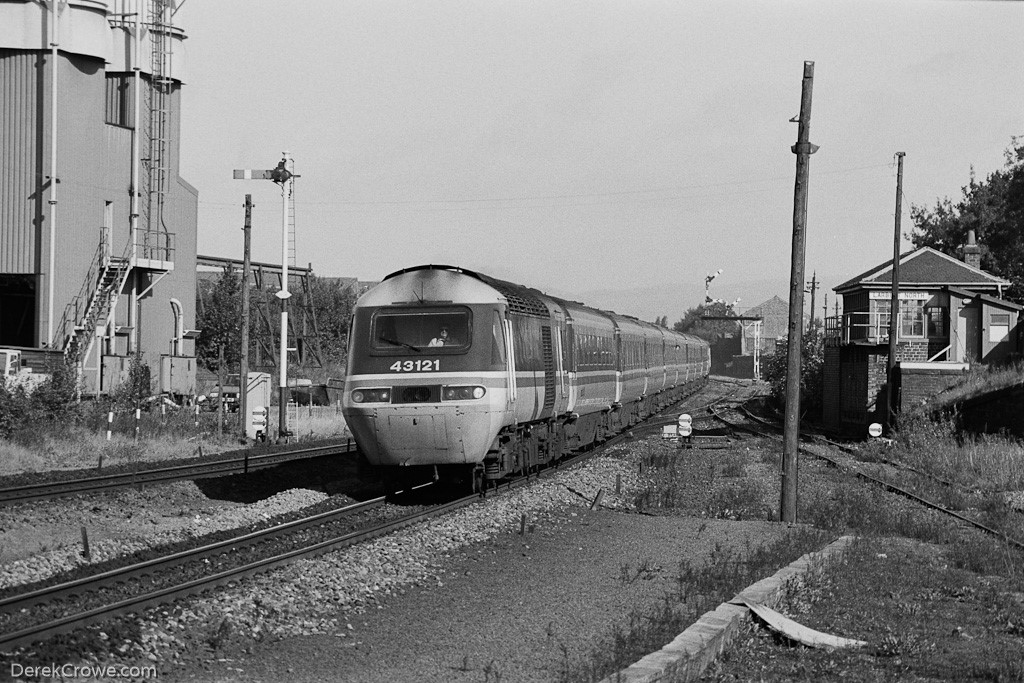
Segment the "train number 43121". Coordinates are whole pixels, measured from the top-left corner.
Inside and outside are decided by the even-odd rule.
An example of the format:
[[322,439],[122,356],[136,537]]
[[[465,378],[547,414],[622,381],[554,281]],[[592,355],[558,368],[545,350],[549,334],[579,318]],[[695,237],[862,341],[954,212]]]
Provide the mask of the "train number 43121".
[[397,372],[415,372],[440,371],[440,359],[433,359],[431,360],[413,360],[397,361],[390,366],[390,370]]

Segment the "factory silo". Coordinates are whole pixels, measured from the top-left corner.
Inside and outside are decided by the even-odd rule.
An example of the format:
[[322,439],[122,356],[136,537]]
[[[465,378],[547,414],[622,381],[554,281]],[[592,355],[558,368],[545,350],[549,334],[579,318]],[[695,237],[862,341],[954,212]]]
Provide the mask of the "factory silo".
[[[152,372],[153,390],[186,393],[194,358],[197,191],[178,176],[181,98],[185,62],[184,33],[174,22],[175,6],[170,0],[70,0],[50,2],[0,0],[0,144],[5,162],[0,173],[0,346],[60,350],[79,361],[86,393],[108,393],[124,378],[129,358],[140,353]],[[176,387],[160,385],[169,367],[174,367]]]

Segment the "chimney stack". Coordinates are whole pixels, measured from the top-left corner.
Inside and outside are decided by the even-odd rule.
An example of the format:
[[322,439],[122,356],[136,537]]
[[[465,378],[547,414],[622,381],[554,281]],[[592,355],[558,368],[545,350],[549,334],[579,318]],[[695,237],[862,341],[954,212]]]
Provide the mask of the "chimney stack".
[[975,231],[971,228],[968,232],[967,243],[963,248],[963,260],[967,265],[980,270],[981,249],[976,243]]

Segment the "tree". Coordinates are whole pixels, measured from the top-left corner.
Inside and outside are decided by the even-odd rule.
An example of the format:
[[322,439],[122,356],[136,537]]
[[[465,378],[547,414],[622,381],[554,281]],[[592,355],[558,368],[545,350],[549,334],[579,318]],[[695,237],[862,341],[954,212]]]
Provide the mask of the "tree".
[[197,324],[201,331],[196,343],[196,355],[199,363],[211,370],[219,370],[219,347],[223,345],[226,368],[237,367],[240,361],[241,325],[241,277],[232,267],[226,266],[217,281],[200,281],[197,290],[199,300],[197,320]]
[[[824,338],[820,327],[815,326],[802,335],[800,396],[801,412],[815,419],[820,419],[823,399]],[[776,347],[774,353],[763,358],[761,368],[762,378],[770,384],[772,400],[781,408],[785,405],[787,376],[788,372],[788,350],[783,344]]]
[[687,310],[683,318],[674,324],[673,329],[678,332],[695,335],[704,339],[712,344],[727,336],[737,332],[737,323],[727,320],[705,320],[704,317],[735,317],[736,315],[732,305],[719,301],[712,301]]
[[326,364],[344,364],[346,355],[349,327],[353,308],[357,297],[352,287],[343,285],[338,279],[310,276],[310,289],[320,337],[321,350],[324,356],[322,360]]
[[1024,142],[1015,136],[1005,154],[1005,168],[990,174],[984,181],[978,182],[972,168],[968,185],[962,188],[962,199],[954,204],[949,198],[938,200],[933,209],[915,205],[910,209],[914,226],[910,239],[915,247],[928,246],[948,255],[957,256],[966,242],[969,229],[974,231],[981,250],[982,269],[1011,281],[1011,285],[1005,295],[1009,300],[1024,304]]

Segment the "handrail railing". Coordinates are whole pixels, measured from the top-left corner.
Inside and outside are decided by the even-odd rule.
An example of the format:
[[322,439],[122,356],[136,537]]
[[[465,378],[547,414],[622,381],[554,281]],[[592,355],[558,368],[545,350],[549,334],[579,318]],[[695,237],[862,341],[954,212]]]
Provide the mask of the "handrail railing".
[[89,298],[99,280],[99,274],[102,268],[106,267],[108,259],[107,242],[107,230],[101,230],[101,240],[79,291],[65,307],[62,317],[55,330],[51,340],[51,348],[64,348],[71,335],[68,330],[69,325],[73,328],[81,318],[81,314],[87,309]]
[[[890,317],[889,312],[851,312],[826,318],[825,323],[825,337],[828,342],[847,344],[854,342],[862,342],[879,344],[888,342]],[[900,329],[899,325],[904,317],[900,315],[897,321],[897,339],[899,339]]]
[[166,262],[173,262],[175,249],[175,233],[159,231],[137,230],[136,235],[136,243],[137,249],[135,253],[137,259]]

